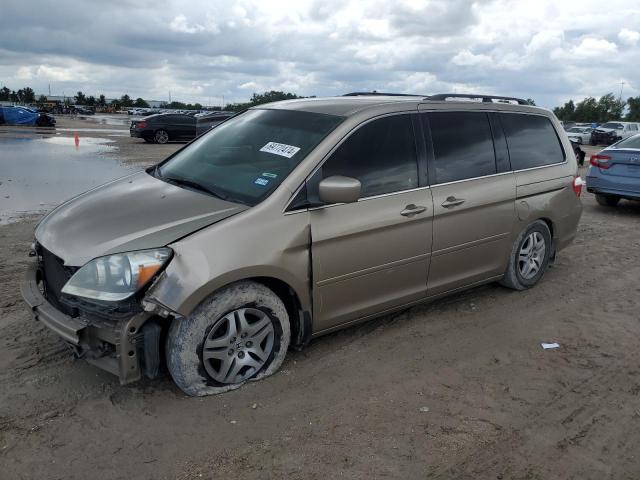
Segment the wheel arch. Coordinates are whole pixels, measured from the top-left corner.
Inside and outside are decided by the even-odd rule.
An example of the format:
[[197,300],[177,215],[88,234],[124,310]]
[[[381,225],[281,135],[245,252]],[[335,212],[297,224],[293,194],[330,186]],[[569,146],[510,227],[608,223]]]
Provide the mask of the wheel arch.
[[290,345],[297,349],[301,349],[309,343],[313,331],[312,324],[312,312],[304,308],[303,300],[298,292],[289,283],[282,279],[268,274],[263,275],[245,276],[239,275],[228,278],[206,293],[200,292],[200,300],[190,309],[190,311],[220,290],[232,284],[245,281],[255,282],[263,285],[270,289],[285,305],[290,321],[291,336]]

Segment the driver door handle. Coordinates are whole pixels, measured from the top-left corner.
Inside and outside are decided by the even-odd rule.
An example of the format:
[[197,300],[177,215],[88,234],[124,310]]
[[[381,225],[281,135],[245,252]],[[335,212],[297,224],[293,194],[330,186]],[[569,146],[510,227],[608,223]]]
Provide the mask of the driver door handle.
[[425,211],[426,211],[426,207],[422,206],[418,206],[414,204],[410,204],[405,207],[405,209],[400,212],[401,215],[409,217],[413,215],[421,213]]
[[466,202],[465,201],[464,199],[458,199],[454,196],[449,196],[451,197],[447,197],[445,201],[441,204],[442,207],[446,208],[450,208],[461,205]]

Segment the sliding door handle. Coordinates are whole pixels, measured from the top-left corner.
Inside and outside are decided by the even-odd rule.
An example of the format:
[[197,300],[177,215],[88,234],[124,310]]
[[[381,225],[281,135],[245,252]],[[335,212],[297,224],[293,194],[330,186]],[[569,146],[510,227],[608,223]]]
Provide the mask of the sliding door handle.
[[453,196],[449,196],[441,205],[442,207],[446,208],[450,208],[461,205],[466,202],[465,201],[464,199],[458,199]]

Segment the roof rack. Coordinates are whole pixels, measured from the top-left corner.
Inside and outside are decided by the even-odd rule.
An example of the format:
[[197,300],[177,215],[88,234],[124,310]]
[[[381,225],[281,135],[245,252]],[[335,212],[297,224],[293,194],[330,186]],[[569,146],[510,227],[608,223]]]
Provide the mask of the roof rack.
[[343,96],[398,96],[419,97],[424,97],[424,95],[414,94],[393,93],[389,93],[373,91],[371,92],[353,92],[342,95]]
[[483,103],[493,103],[494,99],[503,102],[516,102],[521,105],[529,105],[527,101],[523,99],[511,97],[499,96],[476,94],[457,94],[437,94],[424,97],[426,100],[439,101],[445,101],[449,98],[463,98],[471,100],[474,99],[481,99]]

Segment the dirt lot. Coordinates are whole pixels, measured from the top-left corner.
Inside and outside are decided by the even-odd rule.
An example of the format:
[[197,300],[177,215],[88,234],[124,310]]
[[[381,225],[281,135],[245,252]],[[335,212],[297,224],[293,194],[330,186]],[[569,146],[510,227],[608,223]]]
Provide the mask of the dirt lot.
[[[121,387],[115,378],[73,358],[63,342],[32,319],[19,296],[18,285],[25,266],[35,218],[0,227],[0,479],[155,478],[328,479],[332,478],[595,479],[636,479],[640,477],[640,369],[638,300],[640,289],[640,204],[624,202],[616,209],[599,208],[591,195],[585,194],[583,217],[576,242],[562,253],[539,286],[527,292],[512,292],[493,284],[317,339],[302,353],[291,352],[279,374],[225,395],[198,399],[185,397],[168,378]],[[159,147],[124,137],[117,140],[127,161],[144,151],[148,162],[177,146]],[[542,350],[539,342],[560,342],[558,350]]]

